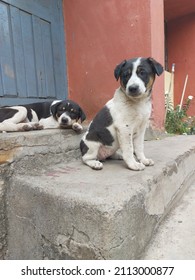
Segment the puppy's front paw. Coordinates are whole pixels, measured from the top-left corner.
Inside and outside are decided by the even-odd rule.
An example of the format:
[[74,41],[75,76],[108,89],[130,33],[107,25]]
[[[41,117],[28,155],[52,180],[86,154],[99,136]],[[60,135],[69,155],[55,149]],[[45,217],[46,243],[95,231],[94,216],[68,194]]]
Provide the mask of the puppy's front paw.
[[145,165],[143,163],[135,162],[137,161],[133,162],[129,164],[128,163],[128,168],[135,171],[140,171],[145,169]]
[[81,132],[83,129],[83,128],[79,123],[75,122],[74,124],[73,122],[72,129],[77,132]]
[[88,161],[84,161],[84,163],[92,168],[92,169],[97,170],[101,170],[103,167],[103,165],[100,161],[96,160],[86,160]]
[[101,170],[103,168],[103,164],[101,162],[97,161],[95,161],[93,167],[92,165],[92,169],[97,170]]
[[153,166],[154,165],[154,161],[151,159],[149,159],[145,158],[145,159],[141,161],[145,166]]

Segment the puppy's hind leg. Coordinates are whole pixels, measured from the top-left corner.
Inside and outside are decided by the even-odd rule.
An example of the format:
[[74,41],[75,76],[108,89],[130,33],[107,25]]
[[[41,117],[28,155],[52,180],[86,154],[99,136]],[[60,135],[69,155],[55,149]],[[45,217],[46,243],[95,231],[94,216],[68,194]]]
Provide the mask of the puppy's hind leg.
[[103,164],[98,160],[97,161],[97,156],[100,144],[95,142],[91,144],[92,143],[88,143],[88,145],[82,140],[81,139],[80,148],[82,155],[82,159],[84,163],[90,167],[95,170],[101,170],[103,168]]

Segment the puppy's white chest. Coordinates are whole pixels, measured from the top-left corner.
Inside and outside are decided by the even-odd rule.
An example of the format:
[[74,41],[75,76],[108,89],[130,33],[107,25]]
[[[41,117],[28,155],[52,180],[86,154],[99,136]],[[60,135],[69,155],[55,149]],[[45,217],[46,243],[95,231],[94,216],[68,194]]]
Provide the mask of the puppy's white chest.
[[126,104],[126,106],[121,106],[121,104],[120,103],[115,105],[112,111],[112,114],[115,120],[115,124],[120,126],[123,125],[127,125],[130,127],[136,127],[142,125],[142,123],[147,123],[151,114],[151,103],[149,102],[145,103],[145,101],[142,105],[142,103],[136,104]]

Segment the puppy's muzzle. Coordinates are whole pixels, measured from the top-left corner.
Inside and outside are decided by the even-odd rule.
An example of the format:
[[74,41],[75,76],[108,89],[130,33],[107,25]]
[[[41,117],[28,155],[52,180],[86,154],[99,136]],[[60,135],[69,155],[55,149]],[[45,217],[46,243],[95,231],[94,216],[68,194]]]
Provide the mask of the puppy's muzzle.
[[67,117],[63,117],[61,120],[61,125],[65,125],[63,126],[69,125],[69,119]]
[[128,95],[134,97],[139,96],[141,93],[138,85],[134,84],[128,87]]

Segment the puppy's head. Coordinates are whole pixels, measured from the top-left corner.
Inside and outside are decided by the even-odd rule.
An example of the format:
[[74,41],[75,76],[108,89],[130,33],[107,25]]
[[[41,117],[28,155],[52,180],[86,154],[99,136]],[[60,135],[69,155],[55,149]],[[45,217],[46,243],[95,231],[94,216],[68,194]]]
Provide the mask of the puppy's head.
[[120,77],[120,83],[123,90],[129,98],[140,98],[145,97],[150,95],[155,78],[156,75],[161,75],[163,71],[163,68],[161,64],[156,61],[152,58],[148,57],[150,58],[136,58],[122,61],[119,65],[117,65],[114,71],[114,74],[117,81]]
[[82,122],[86,119],[86,115],[78,104],[70,100],[62,100],[64,101],[57,100],[59,101],[54,101],[51,105],[51,112],[55,119],[57,120],[61,127],[67,128],[72,126],[73,123],[78,122],[79,119]]

